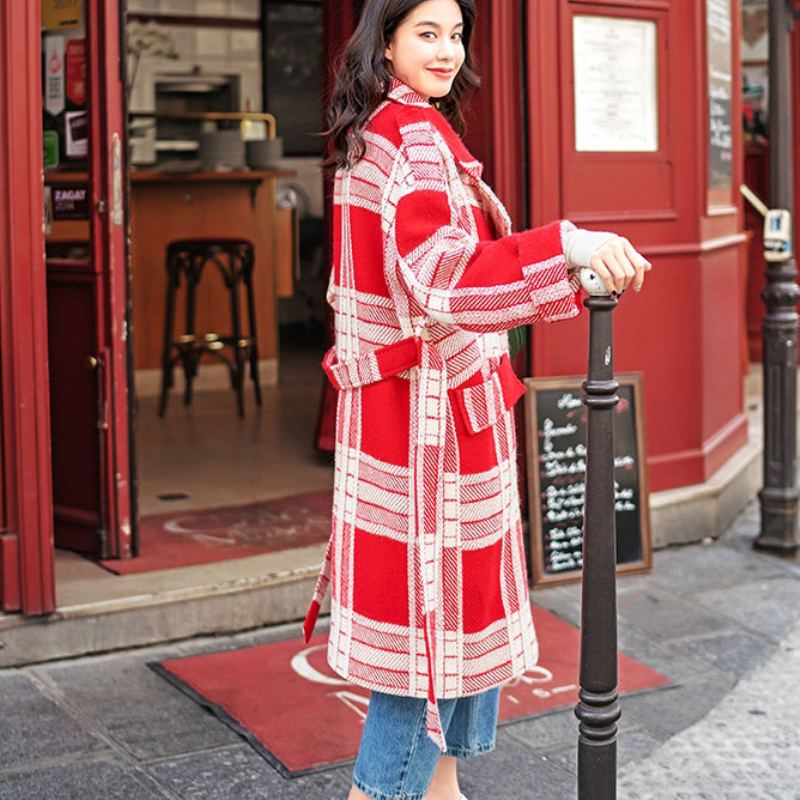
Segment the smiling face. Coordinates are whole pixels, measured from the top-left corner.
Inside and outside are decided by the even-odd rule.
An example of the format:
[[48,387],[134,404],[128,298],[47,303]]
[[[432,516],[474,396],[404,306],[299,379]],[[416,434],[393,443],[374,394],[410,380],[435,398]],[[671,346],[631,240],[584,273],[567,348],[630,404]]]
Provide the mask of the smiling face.
[[415,8],[403,21],[393,33],[384,54],[391,73],[427,99],[443,97],[449,93],[455,78],[465,59],[465,49],[462,40],[463,22],[460,8],[456,0],[427,0]]

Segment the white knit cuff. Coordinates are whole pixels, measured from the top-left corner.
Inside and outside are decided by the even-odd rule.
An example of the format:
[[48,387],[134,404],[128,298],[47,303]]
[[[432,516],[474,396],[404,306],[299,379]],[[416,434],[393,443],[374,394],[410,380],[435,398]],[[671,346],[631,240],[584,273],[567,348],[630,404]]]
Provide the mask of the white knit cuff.
[[611,239],[617,237],[616,233],[589,230],[577,228],[573,230],[567,231],[563,234],[565,258],[568,266],[572,269],[577,269],[590,266],[590,259],[601,246]]

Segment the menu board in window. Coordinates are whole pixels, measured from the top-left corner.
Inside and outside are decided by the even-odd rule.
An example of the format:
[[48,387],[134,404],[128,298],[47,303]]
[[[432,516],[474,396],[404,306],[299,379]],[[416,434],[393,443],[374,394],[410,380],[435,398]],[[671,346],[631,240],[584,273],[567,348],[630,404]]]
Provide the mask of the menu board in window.
[[318,155],[322,153],[324,139],[317,135],[323,127],[322,100],[322,77],[325,71],[322,59],[323,27],[321,5],[300,1],[283,0],[263,4],[265,39],[264,88],[265,109],[276,116],[278,123],[278,134],[282,137],[285,155],[290,156]]
[[732,21],[730,0],[706,0],[706,16],[708,71],[708,187],[711,193],[710,202],[715,203],[721,199],[730,203],[730,192],[723,192],[720,199],[713,190],[730,190],[732,185],[733,139],[732,99],[733,95],[732,50]]
[[[534,586],[578,579],[581,575],[585,493],[587,409],[581,401],[583,378],[527,379],[526,411],[529,511]],[[617,376],[619,402],[614,410],[616,538],[618,572],[646,571],[651,567],[650,525],[643,423],[641,374],[633,373]]]
[[573,19],[574,94],[575,112],[575,151],[614,152],[654,152],[658,150],[658,109],[657,90],[656,25],[654,21],[601,16],[576,15]]

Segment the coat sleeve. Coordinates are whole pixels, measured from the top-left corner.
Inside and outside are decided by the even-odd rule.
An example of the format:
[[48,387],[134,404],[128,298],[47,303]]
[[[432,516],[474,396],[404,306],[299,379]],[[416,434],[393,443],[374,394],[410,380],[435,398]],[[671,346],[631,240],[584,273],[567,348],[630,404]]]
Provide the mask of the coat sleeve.
[[542,321],[553,321],[577,316],[581,309],[579,283],[569,276],[564,254],[564,234],[575,227],[569,220],[557,220],[543,226],[488,241],[480,241],[468,231],[463,215],[472,213],[470,206],[459,210],[452,200],[441,163],[431,163],[431,148],[401,147],[402,181],[393,222],[388,231],[391,255],[386,265],[418,311],[435,321],[480,333],[501,331]]

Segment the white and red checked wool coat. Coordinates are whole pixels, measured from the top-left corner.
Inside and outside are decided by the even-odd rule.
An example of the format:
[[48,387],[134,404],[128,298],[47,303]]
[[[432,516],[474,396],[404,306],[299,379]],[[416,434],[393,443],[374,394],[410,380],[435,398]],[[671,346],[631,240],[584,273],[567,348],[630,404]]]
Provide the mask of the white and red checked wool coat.
[[333,671],[357,685],[397,695],[426,698],[426,732],[443,752],[446,746],[436,699],[472,695],[506,682],[535,666],[539,655],[529,604],[516,469],[516,445],[512,406],[525,391],[509,364],[507,331],[516,326],[571,317],[580,312],[577,284],[568,278],[562,235],[574,226],[566,219],[514,235],[505,208],[481,179],[482,169],[440,112],[396,77],[385,100],[372,114],[365,130],[366,157],[349,170],[338,170],[335,178],[333,267],[327,297],[335,311],[335,344],[323,359],[323,367],[338,390],[332,532],[303,628],[308,643],[329,582],[332,594],[327,659]]

